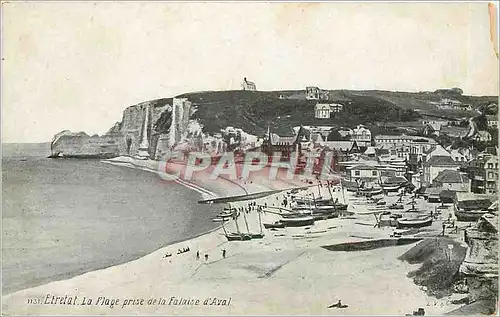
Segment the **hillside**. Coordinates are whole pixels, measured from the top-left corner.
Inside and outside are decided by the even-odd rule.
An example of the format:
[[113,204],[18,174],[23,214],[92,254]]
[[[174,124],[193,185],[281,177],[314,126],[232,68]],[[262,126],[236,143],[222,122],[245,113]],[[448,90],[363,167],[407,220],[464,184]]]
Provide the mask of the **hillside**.
[[[314,106],[318,101],[305,99],[305,91],[284,90],[280,91],[215,91],[186,93],[178,96],[188,98],[198,109],[192,118],[199,120],[203,124],[205,132],[211,133],[218,132],[227,126],[238,127],[251,134],[262,135],[269,125],[273,132],[284,135],[291,133],[291,127],[301,125],[353,125],[361,123],[368,124],[375,122],[413,121],[420,117],[418,112],[446,116],[455,117],[471,115],[476,112],[454,111],[444,111],[438,109],[428,101],[438,101],[449,96],[444,93],[434,92],[415,93],[380,91],[367,91],[333,90],[329,91],[329,103],[341,103],[345,105],[344,110],[328,119],[315,119],[314,114]],[[474,105],[478,105],[489,102],[496,101],[498,97],[473,97],[460,95],[453,99]]]

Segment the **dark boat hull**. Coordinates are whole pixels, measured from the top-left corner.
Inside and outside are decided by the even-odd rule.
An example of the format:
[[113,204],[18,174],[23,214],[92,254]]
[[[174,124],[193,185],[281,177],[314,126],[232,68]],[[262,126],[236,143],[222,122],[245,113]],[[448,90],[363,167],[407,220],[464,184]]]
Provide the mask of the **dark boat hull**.
[[285,227],[297,227],[313,225],[315,221],[316,220],[312,217],[305,219],[284,218],[280,221],[283,223],[284,223]]
[[268,229],[275,228],[285,228],[285,225],[283,223],[279,222],[278,223],[270,224],[265,223],[263,224],[264,228]]
[[455,215],[458,221],[462,221],[471,222],[476,221],[481,218],[484,214],[488,213],[488,211],[463,211],[455,210]]

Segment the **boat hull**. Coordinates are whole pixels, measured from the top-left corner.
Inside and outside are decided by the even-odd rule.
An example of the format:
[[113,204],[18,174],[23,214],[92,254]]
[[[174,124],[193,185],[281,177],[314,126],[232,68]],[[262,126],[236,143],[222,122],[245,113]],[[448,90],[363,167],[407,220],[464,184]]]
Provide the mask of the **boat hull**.
[[284,227],[297,227],[313,225],[315,221],[316,220],[312,217],[309,217],[305,218],[284,218],[280,221],[286,226]]
[[264,223],[263,224],[264,228],[268,229],[277,228],[285,228],[285,227],[284,223],[280,222],[277,222],[272,224]]
[[413,220],[403,219],[397,219],[397,227],[398,229],[405,228],[417,228],[426,227],[432,225],[432,218],[429,217],[428,219],[417,219]]
[[483,211],[471,211],[455,210],[455,215],[458,221],[462,221],[471,222],[476,221],[481,218],[484,214],[488,213],[488,211],[487,210]]
[[235,233],[233,234],[226,234],[226,237],[228,241],[247,241],[252,239],[252,236],[249,234],[239,234]]

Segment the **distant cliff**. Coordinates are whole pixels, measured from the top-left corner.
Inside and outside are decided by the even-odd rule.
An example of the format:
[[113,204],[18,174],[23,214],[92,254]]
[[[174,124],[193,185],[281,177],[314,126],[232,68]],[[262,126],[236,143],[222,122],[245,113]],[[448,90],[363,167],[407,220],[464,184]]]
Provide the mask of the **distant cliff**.
[[[362,123],[369,123],[389,121],[413,121],[420,117],[417,111],[444,114],[430,103],[440,100],[443,96],[442,91],[432,92],[411,93],[403,92],[335,90],[327,91],[328,100],[313,100],[307,99],[305,90],[275,91],[215,91],[187,93],[173,98],[158,99],[131,106],[125,109],[121,121],[114,124],[107,133],[101,136],[90,136],[82,132],[76,134],[66,130],[55,135],[51,145],[51,157],[112,157],[120,155],[135,155],[139,148],[147,109],[149,118],[146,130],[150,158],[160,159],[173,146],[183,143],[184,149],[208,142],[216,143],[220,141],[209,138],[229,127],[240,129],[249,135],[263,136],[269,125],[274,133],[283,134],[292,134],[292,127],[300,125],[331,125],[347,126]],[[339,103],[344,106],[341,112],[333,113],[329,119],[315,119],[315,106],[318,102],[325,103]],[[483,105],[497,100],[497,97],[479,97],[458,95],[457,99],[475,106]],[[462,116],[468,115],[463,111]]]
[[[160,117],[162,113],[171,109],[172,98],[148,101],[128,107],[124,110],[122,120],[114,124],[107,133],[101,136],[96,135],[90,136],[83,132],[75,133],[65,130],[55,135],[51,144],[51,157],[68,158],[106,158],[115,157],[121,155],[132,155],[136,153],[140,143],[143,124],[146,115],[149,116],[149,122],[156,122]],[[156,143],[160,136],[154,129],[154,124],[149,124],[147,128],[147,137],[149,141],[149,150],[151,156],[156,152]],[[146,108],[148,108],[148,113],[146,114]]]

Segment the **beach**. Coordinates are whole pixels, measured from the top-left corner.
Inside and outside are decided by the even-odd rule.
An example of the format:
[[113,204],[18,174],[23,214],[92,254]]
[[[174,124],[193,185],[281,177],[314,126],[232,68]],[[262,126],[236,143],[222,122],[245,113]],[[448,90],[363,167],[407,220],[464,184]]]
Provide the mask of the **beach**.
[[[329,251],[321,246],[350,242],[390,238],[393,228],[375,228],[373,215],[342,217],[316,222],[313,226],[282,229],[278,231],[264,230],[265,236],[261,239],[228,242],[224,235],[224,230],[235,231],[235,224],[232,220],[224,226],[199,237],[167,246],[136,260],[104,269],[86,273],[66,280],[58,281],[8,294],[2,298],[3,311],[5,315],[76,314],[118,314],[122,315],[149,314],[172,314],[186,315],[199,314],[222,315],[249,314],[276,314],[361,315],[376,314],[403,315],[424,307],[427,315],[443,314],[460,306],[450,303],[450,298],[437,299],[428,295],[406,275],[417,267],[397,259],[415,244],[410,244],[356,252]],[[241,180],[211,180],[206,176],[187,183],[203,197],[237,195],[275,189],[288,189],[305,185],[304,181],[282,180],[266,181],[260,176],[250,182]],[[107,163],[157,172],[158,161],[139,161],[124,157]],[[244,231],[259,232],[258,213],[251,211],[238,219],[238,226]],[[283,192],[256,200],[256,204],[278,205],[287,194]],[[320,195],[328,195],[326,187],[314,186],[307,191]],[[249,201],[234,202],[232,207],[245,208]],[[270,222],[277,216],[263,213],[263,221]],[[347,308],[327,308],[340,300]],[[178,250],[189,247],[189,251],[178,255]],[[350,208],[356,214],[357,206],[353,204]],[[341,193],[337,191],[333,194],[342,199]],[[221,254],[226,249],[226,258]],[[201,258],[195,257],[198,250]]]

